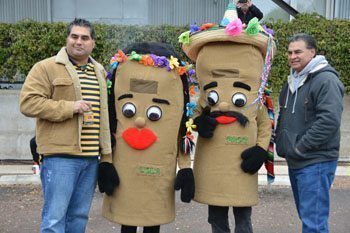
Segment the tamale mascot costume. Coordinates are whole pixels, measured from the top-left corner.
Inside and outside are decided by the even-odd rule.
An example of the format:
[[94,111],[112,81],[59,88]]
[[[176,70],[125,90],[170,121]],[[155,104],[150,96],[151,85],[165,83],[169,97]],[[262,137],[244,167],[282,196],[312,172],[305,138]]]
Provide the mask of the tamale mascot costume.
[[190,59],[196,63],[196,74],[200,87],[199,110],[194,122],[197,127],[199,136],[197,142],[193,169],[196,183],[195,201],[209,205],[209,214],[208,221],[211,225],[213,232],[230,232],[228,220],[228,210],[232,205],[235,219],[235,233],[253,232],[251,221],[252,206],[258,204],[258,171],[269,156],[268,149],[272,132],[271,121],[264,103],[264,91],[275,45],[272,36],[260,31],[261,27],[255,17],[245,28],[237,17],[235,5],[231,2],[220,25],[206,24],[199,27],[192,25],[190,31],[184,33],[179,37],[183,50]]
[[[98,183],[101,192],[106,192],[103,202],[103,216],[111,221],[121,224],[121,232],[136,232],[138,226],[144,227],[144,232],[160,232],[160,225],[175,221],[175,190],[181,189],[181,201],[190,202],[194,195],[194,179],[191,167],[191,159],[187,152],[192,149],[193,143],[186,127],[187,118],[186,113],[186,105],[189,101],[189,90],[187,74],[192,66],[179,64],[178,57],[170,45],[159,43],[136,43],[123,50],[119,50],[111,60],[111,64],[114,69],[112,75],[110,110],[111,120],[110,125],[115,134],[116,141],[113,156],[113,163],[117,176],[109,169],[101,168]],[[188,146],[183,150],[179,150],[181,143]],[[176,176],[177,165],[179,170]]]

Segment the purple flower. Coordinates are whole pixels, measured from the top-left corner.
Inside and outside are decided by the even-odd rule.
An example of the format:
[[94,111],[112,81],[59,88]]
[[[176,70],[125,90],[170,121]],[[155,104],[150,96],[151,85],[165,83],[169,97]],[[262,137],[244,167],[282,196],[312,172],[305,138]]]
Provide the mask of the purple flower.
[[262,25],[263,28],[267,34],[274,36],[274,30],[273,29],[269,29],[266,25]]
[[200,27],[195,24],[194,25],[190,25],[190,33],[193,33],[200,30]]

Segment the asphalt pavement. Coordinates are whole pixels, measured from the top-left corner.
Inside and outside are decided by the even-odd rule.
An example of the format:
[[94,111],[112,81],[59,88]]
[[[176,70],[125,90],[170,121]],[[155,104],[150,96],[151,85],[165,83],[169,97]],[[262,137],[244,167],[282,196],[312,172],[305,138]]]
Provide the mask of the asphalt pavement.
[[[39,232],[42,201],[42,196],[39,177],[35,175],[31,175],[31,166],[27,164],[25,165],[0,165],[0,233],[32,233]],[[276,182],[272,185],[266,185],[266,178],[263,171],[260,172],[259,179],[259,189],[260,203],[253,208],[252,222],[255,233],[294,233],[301,232],[301,225],[297,215],[291,190],[287,181],[286,166],[281,166],[276,169]],[[350,166],[345,166],[338,169],[334,184],[331,193],[331,207],[329,223],[331,233],[350,233]],[[161,225],[161,233],[211,233],[210,226],[207,222],[207,206],[194,202],[187,204],[180,201],[179,195],[177,192],[176,201],[176,220],[169,224]],[[120,227],[117,223],[110,222],[101,216],[101,210],[103,195],[96,191],[92,206],[90,213],[90,217],[86,232],[89,233],[116,233],[120,232]],[[229,215],[230,219],[231,230],[233,231],[234,227],[234,218],[231,210]],[[143,232],[140,228],[138,232]]]

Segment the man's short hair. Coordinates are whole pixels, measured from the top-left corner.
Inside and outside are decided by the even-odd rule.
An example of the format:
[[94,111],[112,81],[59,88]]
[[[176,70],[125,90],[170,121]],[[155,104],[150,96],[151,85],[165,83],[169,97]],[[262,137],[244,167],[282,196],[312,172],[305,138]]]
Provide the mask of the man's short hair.
[[247,0],[238,0],[238,3],[247,3],[249,1]]
[[69,36],[71,32],[73,26],[77,26],[84,27],[88,28],[90,31],[90,35],[93,40],[95,40],[95,32],[93,27],[91,23],[88,21],[84,19],[79,18],[75,18],[67,27],[67,36]]
[[296,33],[298,34],[294,34],[293,36],[289,38],[288,45],[293,42],[299,41],[301,40],[305,42],[307,50],[308,49],[315,49],[316,52],[317,50],[317,43],[314,37],[308,34],[304,33]]

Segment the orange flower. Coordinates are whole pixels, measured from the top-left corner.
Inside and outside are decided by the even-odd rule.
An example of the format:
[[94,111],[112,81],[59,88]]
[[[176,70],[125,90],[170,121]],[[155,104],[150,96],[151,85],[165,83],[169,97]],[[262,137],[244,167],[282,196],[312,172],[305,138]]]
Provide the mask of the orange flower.
[[189,92],[190,96],[194,96],[196,94],[195,87],[193,84],[192,86],[190,86]]
[[178,67],[178,73],[180,76],[186,73],[186,68],[184,67]]
[[127,57],[122,50],[118,50],[118,52],[119,53],[115,54],[116,60],[120,63],[128,59],[127,58]]
[[208,23],[201,25],[200,29],[201,31],[206,30],[215,26],[217,24],[211,23]]
[[147,66],[153,66],[154,64],[153,60],[150,56],[144,55],[141,57],[141,61],[140,59],[139,63],[144,65]]

